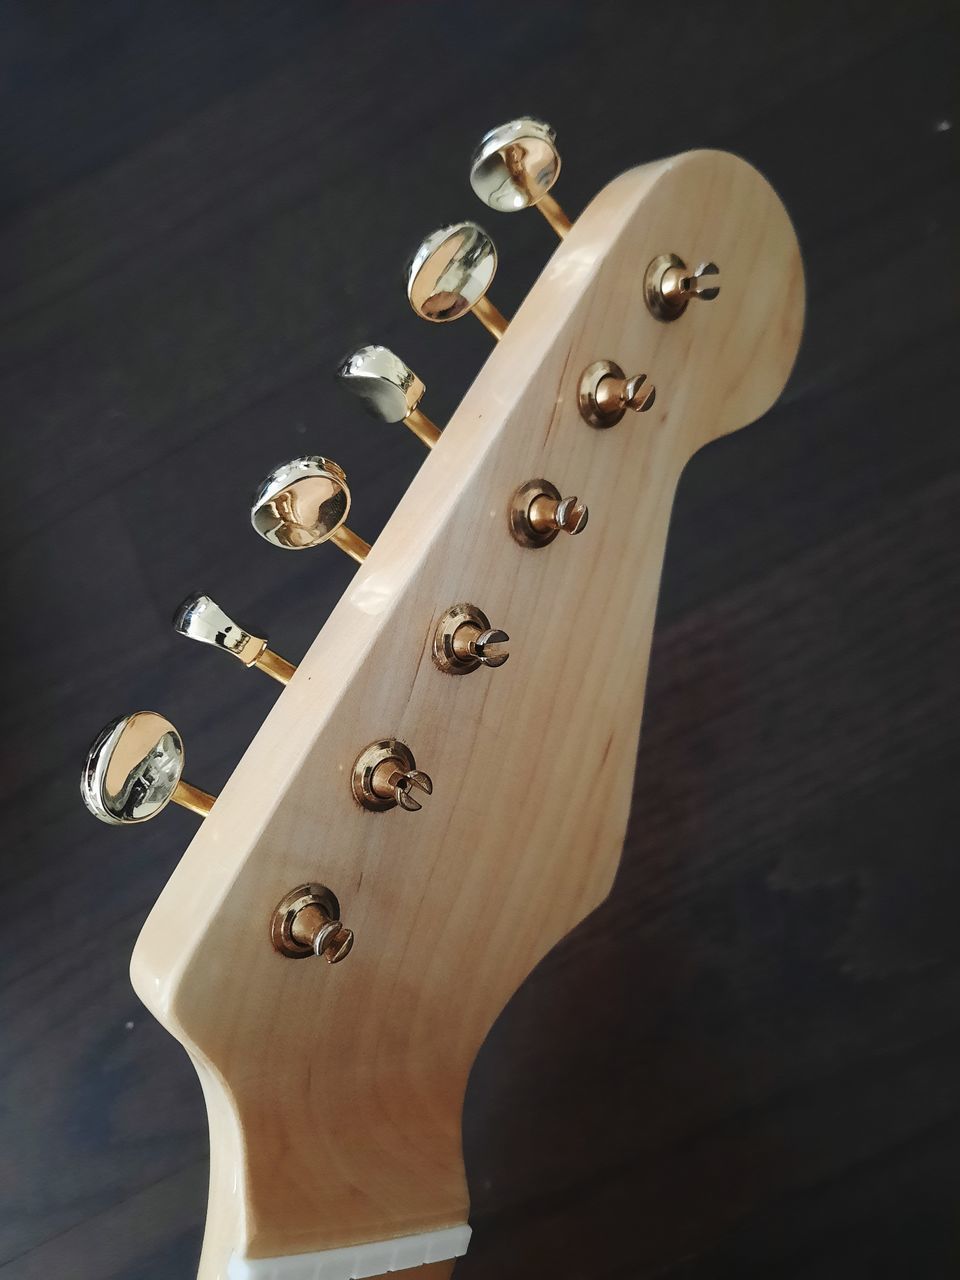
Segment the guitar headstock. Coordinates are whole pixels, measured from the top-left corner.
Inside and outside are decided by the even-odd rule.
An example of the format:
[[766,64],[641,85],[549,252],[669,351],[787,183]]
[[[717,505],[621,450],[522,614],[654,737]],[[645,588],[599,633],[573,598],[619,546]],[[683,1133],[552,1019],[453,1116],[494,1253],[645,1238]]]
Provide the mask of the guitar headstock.
[[803,277],[796,237],[777,195],[750,165],[724,152],[694,152],[631,170],[607,186],[571,225],[550,192],[560,166],[550,129],[521,121],[487,135],[474,161],[473,186],[495,209],[540,208],[562,241],[509,324],[488,299],[497,257],[487,234],[468,222],[428,237],[411,266],[407,292],[415,311],[436,322],[474,313],[499,341],[443,431],[420,410],[425,385],[396,355],[373,346],[354,353],[339,374],[382,417],[409,425],[431,452],[373,547],[348,528],[349,481],[334,461],[313,455],[278,466],[256,493],[253,527],[279,547],[332,556],[331,540],[360,563],[353,582],[296,670],[201,595],[183,602],[177,628],[265,671],[286,686],[216,802],[182,781],[183,743],[168,721],[144,713],[101,734],[84,775],[84,796],[108,822],[143,821],[172,798],[208,814],[146,922],[132,959],[132,980],[143,1001],[191,1054],[203,1083],[211,1125],[211,1193],[201,1276],[357,1277],[452,1257],[466,1247],[468,1202],[460,1148],[460,1114],[469,1070],[491,1023],[538,960],[610,892],[626,826],[661,566],[675,484],[688,458],[706,442],[759,418],[780,394],[796,354],[803,318]]

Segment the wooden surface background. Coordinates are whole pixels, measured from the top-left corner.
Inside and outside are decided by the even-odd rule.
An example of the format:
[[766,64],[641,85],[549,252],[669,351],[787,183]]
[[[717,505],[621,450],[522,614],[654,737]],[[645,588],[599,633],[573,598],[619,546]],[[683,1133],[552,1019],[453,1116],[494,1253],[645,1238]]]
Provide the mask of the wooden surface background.
[[77,775],[89,738],[109,716],[143,706],[165,711],[186,736],[191,780],[216,791],[276,695],[270,683],[172,635],[168,615],[188,589],[206,589],[296,661],[345,587],[352,567],[336,553],[283,557],[248,529],[247,495],[270,464],[297,451],[329,451],[352,476],[357,532],[374,537],[422,458],[408,432],[368,421],[331,381],[338,357],[360,341],[394,345],[428,382],[427,410],[442,423],[490,349],[479,325],[425,326],[406,307],[400,269],[422,231],[464,216],[487,222],[502,250],[496,302],[513,310],[554,246],[541,218],[485,216],[465,182],[468,152],[485,127],[530,110],[558,127],[566,164],[557,195],[572,215],[616,172],[648,158],[708,144],[741,152],[771,178],[793,215],[808,264],[808,331],[793,382],[768,419],[698,454],[681,482],[667,555],[631,830],[610,901],[544,962],[502,1015],[475,1068],[464,1121],[476,1238],[457,1280],[948,1277],[960,1266],[960,944],[958,563],[956,34],[948,3],[515,3],[99,2],[22,1],[0,9],[3,111],[0,259],[5,684],[0,1038],[0,1277],[150,1280],[192,1277],[204,1212],[207,1134],[199,1088],[184,1054],[143,1012],[127,983],[127,958],[141,924],[196,821],[179,811],[133,833],[99,827],[79,805]]

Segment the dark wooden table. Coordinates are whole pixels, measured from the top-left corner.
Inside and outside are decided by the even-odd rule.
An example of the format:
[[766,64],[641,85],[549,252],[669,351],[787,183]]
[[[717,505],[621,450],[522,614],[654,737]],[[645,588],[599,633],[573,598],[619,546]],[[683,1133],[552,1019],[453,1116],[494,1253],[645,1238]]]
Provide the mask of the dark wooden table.
[[[465,1113],[475,1239],[461,1278],[938,1278],[957,1274],[960,1176],[960,792],[958,546],[956,39],[946,3],[754,3],[314,3],[274,0],[65,3],[35,0],[3,7],[2,298],[5,837],[2,869],[0,1278],[191,1278],[203,1221],[208,1139],[200,1092],[184,1053],[139,1007],[125,972],[137,930],[195,826],[181,811],[133,833],[99,827],[79,805],[78,770],[92,732],[120,710],[156,706],[184,730],[194,780],[216,791],[273,701],[273,688],[173,636],[168,615],[188,589],[205,588],[298,657],[350,580],[344,556],[284,557],[250,535],[244,511],[253,482],[284,454],[329,450],[352,475],[358,530],[375,537],[422,456],[405,431],[373,425],[342,397],[330,373],[350,345],[373,340],[395,346],[427,380],[430,412],[442,423],[489,350],[479,325],[422,326],[404,301],[400,267],[425,229],[481,211],[466,185],[465,160],[483,129],[526,109],[552,120],[563,143],[562,201],[573,214],[615,173],[642,160],[705,144],[739,151],[768,175],[792,212],[808,263],[809,327],[793,382],[766,420],[703,451],[683,475],[668,549],[630,836],[612,899],[543,963],[507,1009],[479,1057]],[[554,245],[546,225],[533,215],[498,219],[500,306],[515,309]]]

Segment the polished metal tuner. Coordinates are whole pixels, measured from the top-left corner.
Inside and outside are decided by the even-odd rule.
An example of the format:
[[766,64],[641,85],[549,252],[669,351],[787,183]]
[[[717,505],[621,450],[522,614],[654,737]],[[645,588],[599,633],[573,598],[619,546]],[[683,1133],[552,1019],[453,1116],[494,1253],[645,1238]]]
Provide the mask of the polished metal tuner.
[[337,371],[337,376],[346,387],[363,402],[370,412],[388,422],[402,422],[426,445],[431,448],[440,438],[440,430],[418,407],[426,389],[424,384],[402,360],[385,346],[369,345],[359,349],[347,358]]
[[408,271],[407,282],[408,298],[415,312],[423,318],[436,323],[452,321],[471,311],[498,341],[508,327],[506,319],[485,295],[497,269],[497,253],[493,241],[477,224],[469,221],[439,229],[424,239],[414,256]]
[[683,314],[691,300],[713,301],[720,292],[719,267],[713,262],[702,263],[692,273],[682,259],[674,254],[665,254],[654,259],[647,268],[644,279],[644,294],[647,305],[652,314],[660,320],[671,321]]
[[171,801],[205,817],[212,807],[216,798],[183,781],[184,748],[180,735],[168,720],[155,712],[138,712],[112,720],[98,735],[88,753],[81,776],[81,796],[88,809],[109,826],[141,823],[154,817]]
[[491,130],[483,137],[472,159],[470,179],[474,191],[482,201],[497,212],[510,212],[532,207],[538,210],[562,240],[571,228],[571,222],[554,198],[549,193],[559,175],[561,164],[554,130],[543,121],[528,117],[514,120]]
[[523,547],[537,548],[548,545],[562,532],[574,535],[581,533],[586,527],[589,513],[586,505],[576,496],[564,498],[553,484],[544,479],[535,479],[527,482],[516,491],[510,504],[510,527],[513,538]]
[[589,425],[599,428],[608,428],[619,422],[627,411],[644,412],[650,409],[655,401],[656,389],[643,372],[628,378],[618,364],[603,359],[592,364],[582,373],[578,391],[578,405],[582,416]]
[[256,667],[281,683],[287,684],[296,669],[293,665],[269,649],[266,637],[257,637],[248,632],[231,619],[210,596],[194,592],[180,604],[173,618],[173,625],[178,634],[212,646],[233,656],[247,667]]
[[438,623],[433,640],[433,654],[436,664],[442,671],[452,674],[466,674],[478,669],[481,665],[493,668],[501,667],[508,659],[509,653],[504,647],[511,639],[505,631],[491,628],[488,618],[477,606],[464,602],[447,609]]
[[319,456],[304,456],[282,464],[268,475],[255,494],[251,512],[251,521],[255,530],[270,543],[285,549],[297,550],[310,548],[330,540],[358,563],[362,563],[370,549],[369,545],[346,527],[344,522],[350,508],[350,491],[343,470],[332,460]]
[[354,933],[342,924],[340,904],[333,892],[321,884],[309,883],[300,886],[285,895],[274,911],[271,921],[271,939],[276,950],[289,958],[323,957],[332,965],[341,961],[351,952],[354,940]]
[[360,754],[355,762],[352,777],[352,786],[355,797],[365,808],[377,811],[388,810],[398,806],[408,811],[418,811],[423,807],[413,794],[415,790],[427,795],[432,794],[433,786],[431,778],[417,767],[410,748],[396,739],[388,738],[371,743]]

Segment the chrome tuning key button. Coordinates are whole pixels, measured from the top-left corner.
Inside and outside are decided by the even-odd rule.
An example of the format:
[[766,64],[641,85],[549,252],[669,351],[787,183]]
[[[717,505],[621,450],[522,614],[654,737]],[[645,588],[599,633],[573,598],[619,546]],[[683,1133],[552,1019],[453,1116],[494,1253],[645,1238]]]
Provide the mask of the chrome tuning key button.
[[571,226],[570,220],[549,193],[559,175],[561,164],[554,130],[543,121],[528,117],[516,119],[489,131],[482,139],[472,159],[470,179],[473,190],[484,203],[498,212],[509,212],[534,207],[541,213],[559,237],[564,238]]
[[410,748],[396,739],[389,738],[373,742],[361,752],[354,764],[352,779],[352,786],[355,797],[363,807],[376,811],[388,810],[398,806],[410,812],[421,810],[422,805],[412,792],[417,791],[427,795],[432,794],[433,786],[431,778],[417,767]]
[[264,539],[283,549],[298,550],[310,548],[330,540],[358,563],[362,563],[370,549],[369,545],[346,527],[344,523],[350,508],[350,491],[343,470],[332,460],[319,456],[303,456],[280,465],[265,478],[254,497],[251,513],[252,526]]
[[481,665],[493,668],[501,667],[508,659],[509,654],[505,647],[510,638],[506,632],[491,628],[488,618],[479,608],[469,603],[461,603],[450,608],[441,617],[434,635],[433,648],[434,661],[441,671],[452,674],[466,674],[478,669]]
[[546,479],[535,479],[525,483],[514,494],[510,507],[510,528],[512,536],[523,547],[536,548],[548,545],[562,532],[577,535],[585,529],[588,521],[588,508],[577,496],[563,498],[557,488]]
[[155,712],[138,712],[114,720],[101,731],[90,748],[81,776],[81,796],[88,809],[100,820],[110,825],[137,824],[153,818],[172,801],[205,817],[212,807],[216,798],[182,781],[184,749],[179,733],[168,720]]
[[440,438],[440,429],[418,408],[425,391],[424,384],[402,360],[385,346],[369,345],[359,349],[347,358],[337,371],[337,377],[348,389],[361,400],[372,414],[388,422],[403,422],[430,449]]
[[321,884],[309,883],[300,886],[285,895],[274,911],[271,921],[271,939],[276,950],[288,958],[322,957],[330,964],[338,963],[347,957],[353,947],[354,933],[342,924],[340,904],[333,892]]
[[439,229],[424,239],[414,256],[407,274],[408,298],[415,312],[423,318],[434,323],[449,322],[471,311],[497,340],[502,337],[509,323],[485,295],[497,269],[497,253],[493,241],[477,224],[469,221]]
[[173,625],[178,634],[212,646],[233,656],[246,666],[258,668],[279,682],[286,685],[297,668],[268,648],[266,637],[257,637],[246,631],[230,618],[210,596],[194,592],[180,604],[173,618]]
[[608,428],[619,422],[627,411],[644,412],[650,409],[655,401],[656,389],[643,373],[628,378],[617,363],[604,360],[592,364],[582,373],[578,391],[578,404],[582,416],[589,425],[599,428]]
[[655,317],[664,321],[674,320],[683,314],[691,300],[713,301],[720,292],[719,266],[712,262],[703,263],[691,272],[685,262],[675,254],[665,254],[654,259],[647,268],[644,279],[644,295],[648,308]]

